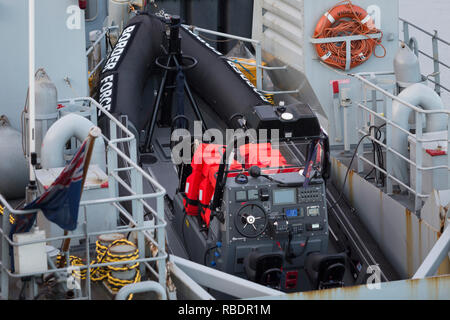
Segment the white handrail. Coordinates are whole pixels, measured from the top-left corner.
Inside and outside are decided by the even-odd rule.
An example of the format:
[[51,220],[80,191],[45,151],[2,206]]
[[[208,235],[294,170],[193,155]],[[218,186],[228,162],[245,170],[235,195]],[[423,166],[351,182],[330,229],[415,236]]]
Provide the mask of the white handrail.
[[[427,116],[441,114],[447,117],[447,128],[450,121],[450,109],[425,110],[410,103],[380,87],[371,81],[369,81],[381,75],[388,76],[394,76],[394,72],[364,72],[366,73],[350,74],[355,78],[361,82],[364,91],[371,90],[379,92],[383,97],[385,110],[383,112],[386,114],[381,114],[372,107],[367,106],[367,98],[365,93],[360,102],[356,104],[358,110],[358,116],[356,130],[357,134],[361,137],[369,134],[367,125],[364,114],[373,117],[371,121],[378,118],[386,124],[386,144],[378,140],[371,136],[366,136],[370,141],[379,145],[386,151],[386,167],[382,168],[365,157],[360,145],[357,151],[358,165],[358,171],[362,173],[363,167],[363,162],[380,172],[386,175],[387,180],[387,192],[392,193],[392,181],[397,183],[415,196],[415,209],[418,213],[422,205],[421,198],[426,198],[430,195],[422,192],[422,175],[424,171],[431,172],[438,169],[445,170],[450,178],[450,161],[445,165],[428,166],[426,167],[422,165],[422,146],[423,142],[444,141],[450,146],[450,130],[445,139],[434,138],[430,139],[423,138],[422,133],[422,115]],[[391,119],[392,115],[392,105],[386,103],[387,98],[388,99],[413,111],[416,115],[416,134],[414,134]],[[392,128],[394,128],[403,134],[414,138],[416,142],[416,160],[412,161],[392,144]],[[414,189],[408,184],[408,181],[403,181],[404,177],[397,177],[393,169],[394,155],[405,162],[414,167],[416,180]],[[367,80],[365,77],[371,77]]]

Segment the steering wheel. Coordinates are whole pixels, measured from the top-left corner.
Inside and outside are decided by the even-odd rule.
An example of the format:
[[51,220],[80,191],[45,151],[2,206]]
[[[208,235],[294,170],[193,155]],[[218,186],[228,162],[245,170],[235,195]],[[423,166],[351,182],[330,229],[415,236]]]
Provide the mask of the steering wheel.
[[253,238],[257,237],[263,233],[266,229],[268,224],[268,218],[266,213],[264,209],[258,205],[250,203],[243,206],[239,210],[235,215],[235,219],[234,220],[237,231],[242,235],[249,238]]

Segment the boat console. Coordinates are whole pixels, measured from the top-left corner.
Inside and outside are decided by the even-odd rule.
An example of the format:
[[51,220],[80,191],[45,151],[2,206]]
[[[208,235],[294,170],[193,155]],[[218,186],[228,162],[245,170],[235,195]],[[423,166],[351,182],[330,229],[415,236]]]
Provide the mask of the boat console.
[[[193,160],[192,172],[186,180],[185,191],[177,193],[174,200],[175,225],[191,260],[252,281],[288,292],[300,291],[313,287],[320,281],[318,269],[328,269],[328,222],[326,202],[325,179],[319,175],[308,177],[304,172],[309,168],[298,159],[293,158],[287,143],[281,143],[278,149],[267,142],[266,144],[249,144],[241,146],[239,150],[243,163],[234,160],[224,172],[224,180],[220,179],[220,166],[203,163],[201,170]],[[267,151],[269,156],[262,157],[259,153],[256,161],[248,154],[257,148]],[[343,274],[329,270],[328,275],[333,275],[332,283],[340,285]],[[310,270],[304,270],[310,256],[320,262],[311,265]],[[204,187],[207,180],[216,184],[214,190],[207,191]],[[198,153],[205,150],[207,144],[199,146],[194,157],[198,159]],[[345,271],[345,256],[333,257],[338,259]],[[306,150],[311,141],[307,140],[302,143]],[[199,188],[198,199],[192,199],[197,193],[192,189]],[[214,205],[216,196],[220,200],[217,209]],[[210,201],[202,201],[207,193]],[[276,159],[278,166],[271,166]],[[197,183],[193,178],[197,173]],[[318,260],[316,254],[323,258]],[[217,147],[224,150],[224,146]]]

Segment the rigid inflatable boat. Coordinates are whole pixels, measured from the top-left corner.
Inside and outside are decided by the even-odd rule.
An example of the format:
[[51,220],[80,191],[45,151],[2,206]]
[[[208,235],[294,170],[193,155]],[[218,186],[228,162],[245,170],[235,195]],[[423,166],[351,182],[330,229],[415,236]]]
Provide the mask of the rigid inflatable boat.
[[[194,121],[202,121],[202,129],[240,129],[244,136],[250,128],[256,131],[265,129],[270,133],[263,138],[259,134],[221,143],[189,139],[189,146],[193,152],[190,163],[172,164],[176,171],[166,176],[167,185],[178,186],[169,194],[172,247],[173,253],[187,257],[191,260],[261,284],[288,291],[297,291],[312,287],[331,287],[342,283],[345,270],[344,254],[328,252],[328,235],[325,185],[329,169],[328,138],[308,104],[297,101],[281,102],[276,107],[261,93],[233,62],[208,44],[186,26],[182,26],[178,17],[166,19],[147,14],[139,14],[128,22],[105,63],[100,80],[99,103],[117,117],[127,116],[129,125],[140,139],[141,153],[151,153],[154,166],[172,161],[174,156],[164,158],[164,147],[173,148],[170,137],[177,127],[171,120],[184,118],[187,124],[186,134],[193,133]],[[307,283],[298,281],[299,273],[307,272],[311,281]],[[184,107],[184,92],[191,103],[192,108]],[[277,130],[277,137],[270,134],[273,130]]]

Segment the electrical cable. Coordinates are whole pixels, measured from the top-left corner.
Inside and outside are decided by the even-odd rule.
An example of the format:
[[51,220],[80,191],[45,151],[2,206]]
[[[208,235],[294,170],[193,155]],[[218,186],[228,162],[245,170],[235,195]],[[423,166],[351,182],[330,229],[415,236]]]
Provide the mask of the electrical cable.
[[[353,154],[347,169],[341,189],[340,193],[337,199],[332,205],[328,207],[328,211],[329,210],[333,208],[338,204],[342,197],[344,192],[344,189],[348,176],[350,170],[355,157],[358,150],[359,145],[361,144],[363,140],[371,135],[370,128],[369,129],[369,133],[361,137],[356,146]],[[370,127],[374,127],[378,128],[379,127],[373,126]]]
[[207,257],[210,251],[215,249],[219,247],[216,245],[214,246],[209,248],[205,250],[204,257],[204,264],[206,267],[207,263],[206,264]]
[[186,222],[187,213],[184,209],[184,215],[181,227],[182,238],[183,244],[186,250],[186,252],[188,256],[189,260],[191,260],[191,255],[186,242],[184,230],[184,226]]
[[290,232],[289,230],[287,249],[286,247],[285,257],[286,261],[287,261],[292,264],[292,259],[295,258],[302,256],[305,252],[308,245],[309,240],[309,236],[306,238],[304,246],[302,247],[302,251],[298,254],[294,254],[291,248],[291,243],[293,235],[291,230]]
[[22,286],[19,295],[18,300],[24,300],[26,299],[25,290],[27,285],[30,281],[30,277],[27,277],[22,279]]
[[261,174],[260,176],[265,178],[271,181],[272,182],[277,183],[279,185],[283,185],[286,183],[284,182],[273,178],[268,175],[264,174]]
[[106,48],[108,51],[108,44],[109,46],[111,51],[112,49],[113,51],[114,47],[111,41],[110,29],[108,29],[105,35],[106,45],[107,48]]
[[200,37],[208,41],[220,43],[226,42],[230,42],[236,40],[238,39],[226,39],[222,40],[216,39],[218,40],[212,39],[203,35],[199,34]]
[[[376,142],[372,140],[373,159],[373,163],[376,163],[376,158],[378,161],[378,166],[383,169],[384,169],[384,161],[383,152],[381,146]],[[369,176],[375,171],[375,167],[371,167],[373,168],[363,177],[367,180],[374,179],[377,185],[379,184],[378,180],[379,178],[381,186],[384,186],[384,176],[380,171],[379,177],[375,174],[374,178]],[[376,126],[370,126],[369,129],[369,134],[372,128],[376,130],[374,139],[375,138],[376,140],[380,140],[382,135],[381,128],[387,124],[384,124],[378,127]]]

